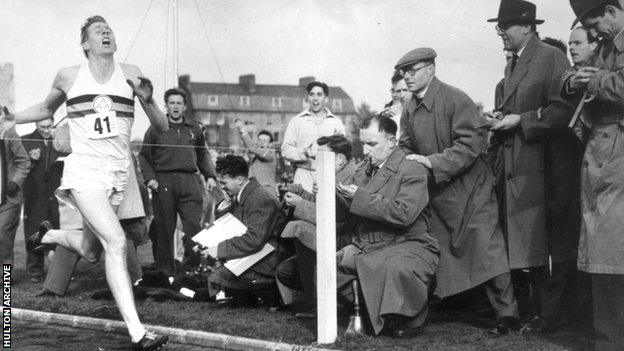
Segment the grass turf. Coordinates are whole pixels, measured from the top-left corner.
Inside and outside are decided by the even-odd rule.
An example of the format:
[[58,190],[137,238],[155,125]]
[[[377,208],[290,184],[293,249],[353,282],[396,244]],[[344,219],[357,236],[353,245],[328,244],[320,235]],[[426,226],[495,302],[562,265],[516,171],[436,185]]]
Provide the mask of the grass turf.
[[[384,337],[363,337],[346,341],[341,335],[335,344],[326,346],[331,348],[351,350],[545,350],[589,350],[590,344],[584,333],[570,329],[547,335],[538,336],[515,333],[502,337],[492,337],[483,326],[477,326],[477,318],[469,312],[432,310],[430,322],[423,335],[415,338],[401,340]],[[143,323],[197,330],[304,345],[315,344],[315,320],[304,321],[294,318],[293,313],[288,311],[270,311],[264,308],[238,309],[218,307],[213,303],[181,302],[157,302],[149,299],[144,301],[137,301],[137,308]],[[15,266],[13,270],[12,303],[14,307],[101,318],[121,319],[113,301],[92,300],[90,296],[96,291],[107,287],[104,274],[103,263],[91,264],[81,259],[75,272],[74,277],[66,297],[35,297],[42,284],[30,282],[25,269],[25,252],[22,231],[19,227],[15,245]],[[140,259],[144,265],[152,260],[149,244],[139,248]],[[345,325],[339,325],[339,336],[344,332]]]

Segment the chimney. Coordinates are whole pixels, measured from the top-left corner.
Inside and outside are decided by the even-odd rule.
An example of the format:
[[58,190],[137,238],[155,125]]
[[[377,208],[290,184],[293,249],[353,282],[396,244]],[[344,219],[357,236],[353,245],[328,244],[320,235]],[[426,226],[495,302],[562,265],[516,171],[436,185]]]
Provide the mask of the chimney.
[[181,89],[188,90],[190,87],[190,75],[186,74],[182,75],[181,74],[178,78],[178,87],[183,88]]
[[256,91],[255,80],[255,75],[253,74],[249,74],[245,75],[239,76],[239,84],[245,86],[250,94]]
[[315,81],[315,77],[311,76],[307,76],[299,79],[299,86],[304,88],[310,83]]

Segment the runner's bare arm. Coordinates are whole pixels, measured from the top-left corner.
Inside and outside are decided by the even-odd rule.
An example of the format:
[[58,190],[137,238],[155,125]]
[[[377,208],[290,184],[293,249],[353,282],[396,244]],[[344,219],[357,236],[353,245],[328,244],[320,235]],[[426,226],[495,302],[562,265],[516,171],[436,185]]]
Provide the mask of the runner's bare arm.
[[126,64],[121,65],[128,83],[132,88],[142,106],[152,125],[160,132],[168,130],[168,122],[166,117],[163,113],[157,106],[153,98],[153,87],[149,79],[146,78],[137,66]]
[[15,123],[19,124],[40,121],[52,117],[55,111],[65,102],[66,98],[65,92],[67,88],[71,87],[78,71],[73,67],[67,67],[59,70],[54,80],[51,90],[42,102],[15,114]]

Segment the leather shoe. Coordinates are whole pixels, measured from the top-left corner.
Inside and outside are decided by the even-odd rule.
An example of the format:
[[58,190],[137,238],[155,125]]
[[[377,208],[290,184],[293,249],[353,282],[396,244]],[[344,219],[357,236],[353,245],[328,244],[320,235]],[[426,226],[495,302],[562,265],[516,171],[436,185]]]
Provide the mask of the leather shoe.
[[34,295],[37,297],[63,297],[63,295],[60,295],[53,292],[45,288],[44,288]]
[[527,334],[553,333],[557,331],[557,324],[556,322],[539,316],[535,316],[528,321],[521,329],[521,332]]
[[168,342],[168,336],[164,335],[159,335],[150,332],[146,332],[142,339],[138,342],[133,344],[133,350],[157,350],[161,348],[165,344]]
[[488,331],[495,335],[501,336],[506,335],[513,331],[519,331],[521,326],[518,319],[514,317],[510,316],[504,316],[499,319],[497,323],[493,328]]
[[48,221],[42,221],[39,226],[38,232],[37,232],[30,236],[26,242],[26,247],[27,251],[32,252],[42,252],[46,250],[54,249],[55,244],[43,244],[42,240],[45,235],[49,230],[53,229],[52,224]]
[[420,327],[401,327],[390,331],[390,336],[393,338],[410,338],[415,337],[421,335],[424,331],[424,327],[422,326],[418,326]]

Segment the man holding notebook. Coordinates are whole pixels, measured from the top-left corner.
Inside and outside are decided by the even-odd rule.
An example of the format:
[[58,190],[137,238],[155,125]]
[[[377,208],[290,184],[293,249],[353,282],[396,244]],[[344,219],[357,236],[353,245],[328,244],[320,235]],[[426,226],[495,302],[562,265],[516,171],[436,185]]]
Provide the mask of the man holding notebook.
[[[227,195],[226,200],[220,203],[216,211],[216,216],[224,215],[229,212],[248,228],[243,235],[221,241],[218,245],[210,246],[204,250],[203,254],[211,257],[217,261],[214,267],[214,271],[209,280],[210,293],[214,296],[219,290],[223,290],[227,295],[233,298],[232,303],[236,305],[243,305],[255,301],[255,297],[262,296],[264,292],[275,288],[275,269],[281,257],[278,239],[286,221],[286,217],[277,198],[260,185],[256,179],[248,177],[248,163],[240,156],[228,155],[216,161],[216,170],[219,182]],[[263,249],[267,243],[276,249],[238,276],[221,263],[255,254]]]

